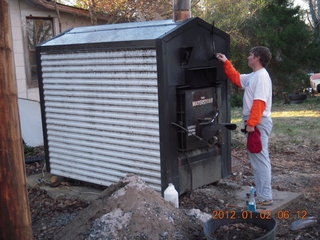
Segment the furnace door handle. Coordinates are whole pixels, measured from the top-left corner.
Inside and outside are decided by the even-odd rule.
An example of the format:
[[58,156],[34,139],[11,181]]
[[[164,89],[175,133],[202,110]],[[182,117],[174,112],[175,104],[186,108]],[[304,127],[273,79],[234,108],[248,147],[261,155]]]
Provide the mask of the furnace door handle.
[[177,127],[178,127],[183,130],[187,133],[195,137],[199,140],[204,142],[210,147],[213,145],[201,137],[195,134],[190,132],[189,130],[178,124],[173,122],[171,122],[171,124]]
[[215,118],[211,119],[209,120],[211,121],[203,122],[199,123],[200,126],[209,125],[214,123],[215,122]]
[[236,124],[228,123],[220,123],[220,125],[222,125],[229,130],[234,130],[238,127],[237,126]]
[[219,116],[219,112],[218,111],[214,114],[216,115],[211,119],[210,118],[206,119],[202,119],[205,120],[209,120],[205,122],[200,122],[199,125],[201,126],[213,124],[218,116]]
[[[238,127],[237,126],[236,124],[228,123],[217,123],[214,125],[218,126],[221,125],[219,126],[223,126],[229,130],[234,130]],[[199,126],[209,125],[214,123],[214,118],[212,122],[212,120],[209,122],[205,122],[199,123]]]

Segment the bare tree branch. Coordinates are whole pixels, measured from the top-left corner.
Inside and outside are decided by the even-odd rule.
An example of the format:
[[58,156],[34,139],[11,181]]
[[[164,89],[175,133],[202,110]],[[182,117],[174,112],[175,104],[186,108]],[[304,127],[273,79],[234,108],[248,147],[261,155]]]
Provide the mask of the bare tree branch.
[[121,22],[136,21],[140,19],[147,20],[158,20],[163,19],[168,17],[168,12],[172,12],[172,0],[152,0],[154,1],[146,0],[84,0],[77,0],[77,7],[87,8],[90,12],[92,24],[96,24],[96,19],[97,13],[107,13],[110,17],[107,22],[108,24],[113,23]]

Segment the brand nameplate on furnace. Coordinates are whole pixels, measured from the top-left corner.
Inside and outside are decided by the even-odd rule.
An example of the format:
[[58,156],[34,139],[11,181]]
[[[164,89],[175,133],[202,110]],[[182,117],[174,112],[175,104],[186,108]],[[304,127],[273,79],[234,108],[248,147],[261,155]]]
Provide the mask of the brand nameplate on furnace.
[[192,106],[195,107],[195,106],[199,106],[207,104],[213,103],[213,98],[209,98],[207,99],[203,99],[195,101],[192,102]]

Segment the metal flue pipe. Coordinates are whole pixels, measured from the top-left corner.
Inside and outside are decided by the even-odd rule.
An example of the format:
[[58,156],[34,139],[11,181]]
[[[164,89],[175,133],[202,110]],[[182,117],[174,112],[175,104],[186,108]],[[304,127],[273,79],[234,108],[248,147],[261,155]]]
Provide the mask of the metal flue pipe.
[[173,18],[175,22],[180,21],[187,19],[191,17],[191,0],[174,0],[173,13]]

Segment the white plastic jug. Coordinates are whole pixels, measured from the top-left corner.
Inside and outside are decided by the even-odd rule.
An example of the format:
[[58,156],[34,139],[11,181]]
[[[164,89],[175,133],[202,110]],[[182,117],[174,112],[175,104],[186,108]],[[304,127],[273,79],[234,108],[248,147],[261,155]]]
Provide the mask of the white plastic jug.
[[164,199],[169,202],[173,204],[174,207],[179,208],[179,197],[178,193],[175,188],[173,184],[171,183],[169,183],[167,188],[165,189],[164,194]]

